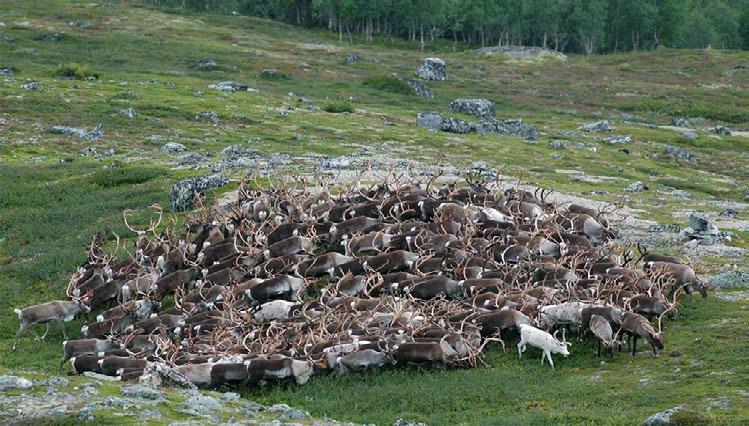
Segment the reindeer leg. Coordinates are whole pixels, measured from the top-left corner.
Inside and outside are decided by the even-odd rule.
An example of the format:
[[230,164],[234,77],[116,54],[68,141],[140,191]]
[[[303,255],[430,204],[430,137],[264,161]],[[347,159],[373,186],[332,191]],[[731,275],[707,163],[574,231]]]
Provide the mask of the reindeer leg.
[[601,356],[601,341],[602,340],[598,339],[597,349],[597,353],[596,356],[599,357]]
[[551,355],[548,351],[546,354],[546,355],[552,368],[552,370],[556,370],[555,369]]
[[38,341],[43,341],[45,340],[50,328],[51,322],[47,322],[45,332],[42,336],[36,338],[35,340]]
[[58,374],[60,374],[62,370],[64,364],[68,359],[66,355],[65,354],[60,362],[58,370]]
[[631,355],[634,357],[636,352],[636,344],[638,336],[636,334],[632,336],[633,340],[633,344],[632,351]]
[[523,351],[521,350],[522,342],[518,343],[517,345],[519,356],[519,358],[522,358],[522,353]]
[[64,339],[68,339],[64,325],[64,323],[62,319],[58,319],[57,321],[59,325],[63,335]]
[[18,332],[17,332],[15,336],[13,345],[12,350],[16,350],[17,342],[20,337],[29,329],[30,325],[28,325],[24,323],[22,323],[20,328]]

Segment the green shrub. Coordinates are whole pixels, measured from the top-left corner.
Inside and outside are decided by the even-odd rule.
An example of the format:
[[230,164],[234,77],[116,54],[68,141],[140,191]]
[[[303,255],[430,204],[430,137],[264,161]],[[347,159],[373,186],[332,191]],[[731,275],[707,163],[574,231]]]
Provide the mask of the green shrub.
[[107,188],[129,184],[140,184],[154,179],[165,174],[162,170],[156,168],[146,167],[127,167],[117,166],[119,167],[109,168],[96,172],[91,177],[91,182],[100,187]]
[[332,113],[342,113],[344,112],[353,113],[353,108],[351,104],[347,102],[341,101],[335,101],[329,103],[325,105],[323,109],[327,112]]
[[371,76],[364,80],[363,85],[377,90],[406,95],[413,95],[414,91],[402,80],[396,77],[384,75],[377,75],[375,76]]
[[96,72],[88,65],[80,65],[76,63],[69,63],[59,65],[54,72],[54,76],[64,78],[73,78],[82,80],[87,77],[93,77],[97,79],[101,78],[100,77],[100,73]]

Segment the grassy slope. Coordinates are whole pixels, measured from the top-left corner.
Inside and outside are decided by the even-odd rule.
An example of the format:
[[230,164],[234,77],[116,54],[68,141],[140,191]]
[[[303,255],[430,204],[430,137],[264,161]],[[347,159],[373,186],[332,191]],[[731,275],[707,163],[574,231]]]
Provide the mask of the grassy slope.
[[[0,4],[0,67],[11,66],[17,76],[0,84],[0,368],[52,371],[58,357],[60,336],[56,329],[47,343],[23,339],[21,352],[9,351],[17,321],[9,309],[62,296],[69,273],[83,260],[83,250],[92,232],[106,228],[125,234],[119,218],[124,207],[142,211],[153,202],[167,203],[169,185],[192,172],[167,167],[171,156],[157,151],[164,142],[175,139],[197,153],[215,153],[229,144],[243,144],[264,152],[341,154],[388,142],[428,159],[444,155],[459,166],[480,159],[514,174],[524,166],[523,180],[575,193],[596,190],[618,194],[630,181],[643,180],[654,190],[667,185],[692,192],[693,201],[679,201],[648,192],[630,195],[628,204],[643,209],[645,218],[674,223],[670,211],[684,209],[715,210],[709,200],[742,200],[749,176],[746,138],[712,136],[704,131],[691,143],[671,130],[652,128],[638,123],[668,124],[672,116],[705,117],[696,124],[746,125],[749,110],[747,53],[712,51],[662,51],[588,58],[572,57],[569,61],[520,64],[466,52],[438,52],[447,62],[451,80],[432,84],[435,99],[378,92],[361,84],[366,77],[394,73],[408,77],[424,55],[381,40],[372,45],[340,46],[330,34],[244,17],[166,14],[143,9],[62,1],[39,2],[7,1]],[[667,348],[685,356],[658,358],[620,356],[604,366],[588,355],[585,345],[574,346],[572,358],[559,361],[556,373],[540,366],[532,349],[527,360],[519,363],[511,353],[489,355],[490,368],[467,371],[392,370],[374,374],[316,378],[305,387],[275,387],[247,392],[265,401],[287,401],[338,419],[386,423],[400,416],[432,423],[498,423],[505,419],[542,422],[611,420],[617,423],[635,422],[653,412],[685,402],[700,408],[707,398],[728,394],[735,408],[708,412],[709,419],[726,422],[749,416],[746,402],[735,390],[748,388],[746,325],[748,303],[689,299],[682,317],[667,330]],[[413,118],[421,110],[442,110],[455,97],[487,97],[495,102],[499,117],[522,118],[543,131],[539,144],[529,145],[516,138],[433,134],[414,127]],[[547,141],[565,137],[559,132],[599,118],[613,119],[614,133],[633,136],[629,155],[581,136],[573,137],[599,149],[592,150],[551,150]],[[90,128],[104,122],[105,138],[96,148],[116,148],[118,161],[134,162],[114,172],[106,167],[113,161],[84,158],[76,153],[91,143],[48,134],[45,129],[57,123]],[[321,106],[354,96],[356,113],[295,112],[281,119],[278,109],[296,104],[289,91],[311,98]],[[57,65],[73,61],[90,66],[103,77],[93,82],[53,78]],[[228,78],[247,83],[259,92],[222,95],[206,86]],[[684,146],[699,158],[698,165],[683,165],[663,155],[664,144]],[[616,182],[588,184],[567,177],[556,169],[580,169],[591,175],[616,176]],[[203,72],[187,66],[198,58],[214,58],[223,68]],[[219,126],[193,121],[193,115],[212,109],[223,119]],[[343,66],[340,62],[347,51],[358,51],[369,62]],[[263,68],[276,68],[291,78],[271,81],[258,77]],[[26,92],[19,87],[29,77],[44,85],[44,92]],[[69,21],[88,19],[95,27],[86,30],[68,26]],[[111,173],[132,177],[140,183],[121,185]],[[130,106],[139,114],[131,120],[116,112]],[[701,267],[706,271],[725,261],[713,258]],[[43,41],[42,35],[59,32],[61,41]],[[153,134],[164,136],[158,144],[147,141]],[[383,126],[383,116],[397,125]]]

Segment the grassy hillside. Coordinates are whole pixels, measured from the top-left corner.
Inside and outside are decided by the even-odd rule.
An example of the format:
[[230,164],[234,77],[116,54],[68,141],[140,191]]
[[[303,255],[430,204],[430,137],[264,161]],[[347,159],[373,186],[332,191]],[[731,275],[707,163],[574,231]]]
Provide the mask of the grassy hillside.
[[[0,68],[9,68],[15,76],[0,78],[0,369],[53,373],[60,355],[61,334],[54,328],[47,343],[24,338],[17,352],[9,351],[18,322],[10,309],[63,296],[69,274],[83,261],[84,249],[93,231],[108,229],[126,236],[120,213],[128,207],[144,214],[154,201],[167,206],[170,186],[185,177],[208,172],[224,147],[236,144],[264,153],[342,155],[368,149],[393,157],[465,166],[480,160],[531,183],[607,202],[623,199],[643,219],[684,224],[689,211],[721,212],[728,204],[738,212],[733,221],[721,226],[736,233],[732,246],[749,247],[749,233],[739,226],[749,220],[746,202],[749,178],[749,140],[746,132],[722,137],[707,129],[718,124],[746,131],[749,120],[749,53],[708,50],[655,52],[520,62],[463,51],[418,52],[410,46],[378,40],[371,44],[342,45],[330,34],[247,17],[173,14],[114,3],[0,1]],[[745,295],[732,303],[721,298],[685,299],[679,321],[668,325],[665,356],[655,360],[642,352],[635,359],[623,354],[608,362],[593,358],[586,343],[574,344],[572,357],[559,361],[555,372],[541,366],[532,350],[527,360],[492,351],[487,360],[489,367],[467,371],[402,369],[337,377],[316,377],[307,385],[245,390],[248,396],[264,401],[297,404],[315,415],[360,422],[389,423],[400,417],[437,424],[470,423],[635,423],[660,410],[687,403],[686,420],[731,423],[748,419],[749,360],[748,303]],[[445,111],[448,103],[458,97],[483,97],[494,101],[499,118],[520,118],[542,130],[535,145],[510,137],[432,133],[414,126],[419,111]],[[445,60],[450,80],[430,83],[434,99],[366,83],[391,75],[410,78],[423,57],[434,54]],[[630,135],[631,145],[609,145],[577,129],[578,125],[607,118],[615,135]],[[49,133],[50,126],[61,124],[90,129],[102,122],[105,137],[97,143]],[[163,153],[160,146],[174,140],[208,161],[193,167],[177,167],[178,154]],[[698,271],[706,275],[726,264],[746,265],[747,257],[717,253],[701,258]],[[257,91],[225,94],[208,86],[227,79],[245,83]],[[668,126],[674,117],[687,117],[696,131],[691,139]],[[664,153],[667,145],[685,148],[697,158],[696,163],[681,162]],[[552,149],[548,142],[560,139],[583,143],[585,148]],[[624,188],[635,180],[646,183],[650,191],[625,194]],[[322,108],[318,111],[301,110],[297,97],[306,96]],[[193,119],[207,110],[218,114],[219,124]],[[83,156],[80,151],[92,147],[100,154],[114,148],[114,156]],[[212,59],[218,66],[203,70],[192,65],[199,59]],[[346,66],[342,61],[352,51],[366,59]],[[729,409],[709,408],[717,398],[729,398]],[[689,192],[690,198],[673,197],[664,186]],[[24,90],[28,79],[39,83],[44,91]],[[281,78],[265,78],[262,70],[276,68]],[[137,114],[130,119],[120,111],[132,107]],[[229,175],[241,178],[248,170],[234,169]],[[290,164],[282,173],[298,171],[300,164]],[[66,76],[99,75],[93,81]],[[329,113],[336,105],[353,113]]]

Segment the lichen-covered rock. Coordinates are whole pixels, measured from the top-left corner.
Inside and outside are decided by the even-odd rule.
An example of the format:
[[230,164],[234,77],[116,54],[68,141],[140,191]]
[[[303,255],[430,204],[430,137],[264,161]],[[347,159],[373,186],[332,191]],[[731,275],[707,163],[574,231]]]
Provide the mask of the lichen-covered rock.
[[333,158],[325,157],[318,160],[318,167],[325,169],[344,169],[348,168],[351,164],[351,158],[347,156],[343,155],[338,157]]
[[179,143],[175,142],[170,142],[161,147],[161,151],[165,153],[174,153],[183,152],[187,151],[187,148],[183,145]]
[[645,419],[643,423],[648,426],[652,426],[671,425],[676,423],[672,421],[671,417],[675,414],[683,410],[684,405],[680,405],[675,407],[652,415]]
[[266,408],[266,412],[273,413],[277,413],[281,415],[281,417],[286,418],[293,420],[299,420],[304,419],[310,416],[307,412],[297,409],[292,408],[286,404],[275,404],[271,406]]
[[712,223],[706,215],[698,213],[692,213],[689,218],[688,226],[680,232],[680,236],[685,240],[693,244],[702,245],[711,245],[724,240],[730,239],[731,233],[721,232],[716,225]]
[[190,411],[205,415],[208,415],[223,408],[222,402],[210,396],[201,394],[196,391],[185,400],[184,404],[188,411]]
[[81,128],[77,128],[63,125],[58,125],[52,126],[49,130],[50,133],[57,134],[61,134],[67,136],[74,137],[86,140],[95,141],[102,139],[103,135],[102,125],[98,124],[95,128],[90,131]]
[[173,186],[171,192],[171,207],[172,211],[177,212],[185,211],[195,206],[195,197],[196,193],[202,196],[207,190],[223,186],[229,184],[229,179],[222,175],[218,174],[207,174],[202,176],[190,178],[182,181]]
[[0,76],[5,77],[12,77],[14,76],[14,72],[11,69],[7,68],[0,68]]
[[319,106],[314,102],[310,99],[303,96],[299,96],[298,99],[298,103],[302,105],[307,109],[315,111],[320,110]]
[[520,137],[531,140],[538,139],[539,130],[534,126],[523,125],[520,119],[501,120],[497,119],[489,119],[487,120],[471,123],[471,128],[478,133],[483,134],[494,134]]
[[154,388],[142,385],[133,385],[131,386],[123,387],[121,390],[123,395],[129,397],[134,398],[138,398],[151,400],[164,399],[164,393],[155,389]]
[[124,115],[129,118],[134,118],[136,114],[134,108],[127,108],[120,110],[120,113]]
[[220,120],[218,116],[215,112],[211,111],[206,111],[208,112],[201,112],[197,114],[194,118],[195,121],[209,122],[215,125],[219,124]]
[[691,123],[684,117],[676,117],[671,120],[671,124],[672,126],[681,127],[691,127]]
[[696,157],[684,148],[675,146],[667,145],[665,151],[667,155],[673,158],[681,161],[685,161],[691,163],[696,163],[697,161]]
[[489,119],[494,118],[496,114],[493,103],[486,99],[466,99],[463,98],[452,101],[448,106],[448,111],[452,113],[466,113],[480,118]]
[[191,153],[180,157],[177,164],[181,166],[191,165],[194,164],[198,164],[202,162],[203,158],[197,154]]
[[417,69],[416,74],[419,78],[426,80],[435,80],[442,81],[447,80],[447,75],[444,61],[439,58],[426,58],[421,66]]
[[189,379],[177,371],[161,363],[153,362],[155,363],[147,363],[142,376],[139,379],[140,385],[154,388],[163,386],[176,387],[181,387],[191,389],[196,389],[195,385],[189,381]]
[[432,98],[433,94],[431,89],[426,83],[413,79],[405,79],[404,81],[407,86],[414,90],[417,95],[418,96]]
[[22,88],[26,90],[33,91],[43,91],[43,87],[38,83],[34,81],[32,81],[22,85]]
[[32,387],[33,383],[29,380],[25,378],[18,376],[6,375],[2,375],[0,378],[0,391],[4,391],[12,389],[28,389]]
[[607,132],[611,131],[608,120],[602,120],[592,123],[584,124],[578,127],[578,129],[587,132]]
[[713,277],[709,281],[710,285],[715,288],[749,288],[749,272],[734,270],[729,270],[727,271],[723,271]]
[[553,140],[548,144],[553,148],[563,149],[570,148],[584,148],[587,146],[583,143],[564,140]]
[[644,183],[640,181],[636,181],[629,185],[625,190],[628,192],[641,192],[647,190],[648,190],[648,188]]
[[287,78],[287,76],[283,74],[278,70],[274,68],[266,68],[268,69],[263,69],[259,75],[263,78],[272,80],[276,79],[283,79]]

